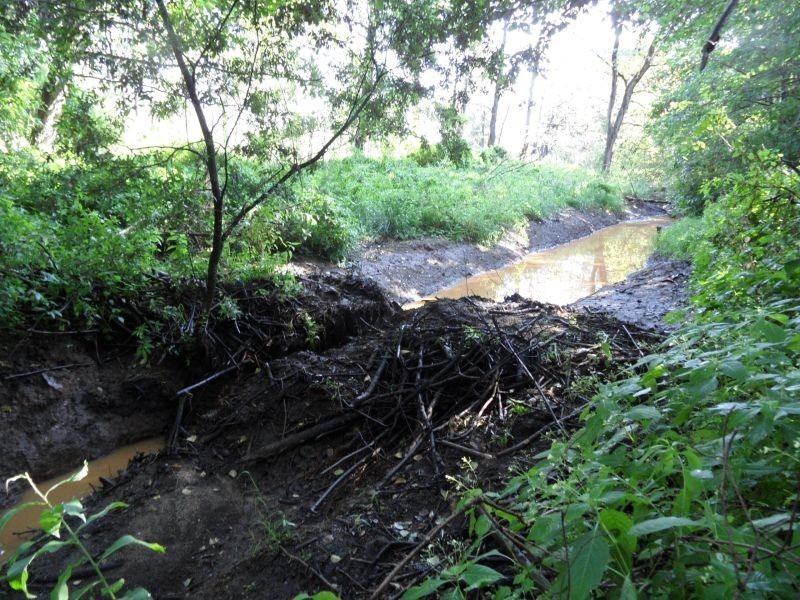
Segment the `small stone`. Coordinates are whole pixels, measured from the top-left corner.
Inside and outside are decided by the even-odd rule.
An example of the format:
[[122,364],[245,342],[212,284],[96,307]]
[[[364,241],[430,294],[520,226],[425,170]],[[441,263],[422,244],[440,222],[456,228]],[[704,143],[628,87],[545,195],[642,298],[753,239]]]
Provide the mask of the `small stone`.
[[236,472],[238,471],[231,469],[228,473],[229,477],[234,478],[236,478],[238,473]]
[[338,563],[342,560],[341,557],[335,554],[332,554],[330,557],[330,562],[334,564]]
[[191,489],[187,487],[188,488],[183,488],[181,492],[184,495],[190,495],[192,494],[192,490]]

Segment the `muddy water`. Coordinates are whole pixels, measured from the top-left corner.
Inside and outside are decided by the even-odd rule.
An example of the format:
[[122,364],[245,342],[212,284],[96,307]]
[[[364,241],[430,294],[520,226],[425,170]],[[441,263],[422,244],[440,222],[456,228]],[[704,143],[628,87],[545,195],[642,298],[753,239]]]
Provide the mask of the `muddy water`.
[[[89,475],[79,482],[62,485],[55,490],[48,497],[51,502],[58,503],[85,496],[101,486],[101,478],[112,479],[121,471],[126,468],[130,460],[138,453],[150,454],[164,448],[164,439],[160,437],[145,440],[119,448],[113,453],[89,463]],[[38,521],[41,509],[37,507],[30,507],[17,513],[0,533],[0,564],[24,541],[33,537],[38,529]],[[39,489],[44,492],[57,483],[70,475],[75,471],[44,481],[36,482]],[[33,491],[29,490],[25,492],[20,503],[40,500]]]
[[669,217],[617,224],[604,228],[588,236],[552,249],[531,254],[521,261],[505,268],[468,277],[454,285],[434,294],[432,298],[456,298],[473,295],[500,301],[516,293],[529,299],[561,305],[569,304],[592,294],[604,286],[623,280],[631,272],[641,269],[652,251],[657,229],[671,223]]

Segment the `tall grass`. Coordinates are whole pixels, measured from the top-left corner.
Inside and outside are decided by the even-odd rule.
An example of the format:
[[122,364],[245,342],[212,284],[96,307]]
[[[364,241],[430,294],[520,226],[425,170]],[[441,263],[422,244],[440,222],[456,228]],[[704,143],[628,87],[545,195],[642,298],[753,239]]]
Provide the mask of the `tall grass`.
[[407,239],[423,236],[440,236],[460,241],[485,242],[496,239],[506,230],[525,224],[530,219],[543,219],[569,206],[580,209],[597,208],[620,211],[624,205],[618,188],[599,178],[595,173],[578,168],[534,165],[506,162],[493,165],[480,164],[458,169],[448,166],[421,166],[410,160],[390,159],[374,160],[361,156],[326,162],[302,180],[297,189],[299,195],[312,197],[327,196],[349,217],[357,237]]
[[655,250],[660,253],[677,259],[690,260],[695,253],[706,228],[703,217],[686,216],[664,230],[656,239]]

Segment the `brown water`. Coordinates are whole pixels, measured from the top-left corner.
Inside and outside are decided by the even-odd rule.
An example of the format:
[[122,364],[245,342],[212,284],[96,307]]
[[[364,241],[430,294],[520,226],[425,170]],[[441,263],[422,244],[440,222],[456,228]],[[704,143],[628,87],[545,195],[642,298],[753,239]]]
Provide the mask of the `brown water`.
[[[150,454],[164,448],[164,439],[159,437],[145,440],[119,448],[111,454],[90,462],[88,476],[81,481],[63,485],[56,489],[48,497],[51,502],[58,503],[85,496],[101,485],[100,478],[111,479],[127,467],[130,460],[138,453]],[[17,513],[0,533],[0,564],[24,541],[31,538],[37,533],[39,516],[42,511],[40,507],[30,507]],[[44,492],[79,469],[78,465],[74,471],[42,482],[36,482],[38,488]],[[20,504],[27,502],[40,500],[31,489],[23,494]]]
[[[643,221],[622,223],[602,229],[588,236],[551,249],[530,254],[520,262],[498,270],[485,272],[465,279],[434,294],[432,298],[456,298],[473,295],[499,301],[516,293],[529,299],[561,305],[569,304],[592,294],[604,286],[621,281],[631,272],[641,269],[652,252],[657,229],[673,222],[668,218],[659,218]],[[416,303],[408,308],[420,305]]]

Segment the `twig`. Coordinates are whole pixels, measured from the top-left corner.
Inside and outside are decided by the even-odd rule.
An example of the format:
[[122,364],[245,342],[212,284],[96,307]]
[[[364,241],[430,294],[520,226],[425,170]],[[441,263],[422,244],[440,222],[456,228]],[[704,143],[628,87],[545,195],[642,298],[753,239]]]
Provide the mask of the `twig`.
[[438,440],[438,442],[441,445],[455,449],[464,453],[470,455],[477,457],[491,460],[495,458],[494,455],[483,452],[442,439]]
[[310,508],[310,512],[315,513],[319,507],[332,492],[348,478],[354,471],[365,463],[373,454],[364,457],[355,463],[340,475],[327,489],[320,497]]
[[573,418],[581,413],[585,409],[588,404],[584,404],[564,417],[553,422],[547,423],[534,433],[518,443],[495,454],[496,459],[502,457],[517,451],[527,446],[539,437],[558,422],[560,424],[565,422]]
[[42,373],[73,368],[92,366],[95,363],[75,363],[71,364],[63,365],[53,367],[43,368],[27,372],[9,375],[3,377],[4,380],[11,380],[30,376]]
[[644,356],[644,354],[642,350],[637,342],[631,334],[627,327],[623,323],[619,323],[621,324],[623,329],[636,348],[640,355],[640,356]]
[[300,564],[319,579],[325,586],[331,589],[338,589],[337,585],[331,582],[318,571],[301,558],[290,553],[282,546],[280,546],[281,552],[288,558]]
[[373,592],[368,600],[377,600],[382,597],[391,582],[408,563],[424,548],[446,527],[458,518],[463,515],[466,510],[470,508],[480,500],[480,497],[474,498],[452,514],[428,533],[419,544],[398,563],[390,573],[386,576],[378,587]]

